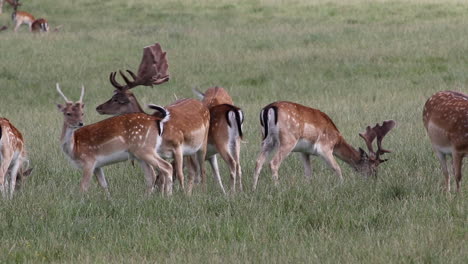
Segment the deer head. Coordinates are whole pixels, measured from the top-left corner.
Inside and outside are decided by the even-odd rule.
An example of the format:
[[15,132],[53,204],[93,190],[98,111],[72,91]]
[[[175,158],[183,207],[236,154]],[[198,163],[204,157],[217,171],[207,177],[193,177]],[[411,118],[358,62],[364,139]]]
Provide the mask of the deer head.
[[63,93],[60,88],[57,82],[56,87],[58,92],[64,99],[66,103],[57,105],[58,109],[64,114],[64,122],[68,127],[73,128],[78,128],[83,126],[84,107],[84,103],[82,101],[84,94],[84,86],[82,86],[80,100],[75,103],[67,99],[67,98]]
[[[381,159],[381,156],[386,153],[390,153],[392,151],[387,150],[382,147],[382,141],[385,136],[389,131],[395,127],[396,123],[394,120],[383,121],[382,125],[377,124],[373,127],[367,126],[366,131],[362,133],[359,133],[359,136],[363,138],[367,146],[369,152],[369,156],[363,149],[359,148],[359,150],[361,157],[359,164],[357,164],[358,170],[362,173],[366,175],[376,176],[376,169],[379,165],[388,159]],[[377,138],[377,151],[374,151],[372,143]]]
[[116,89],[113,96],[107,101],[96,108],[96,111],[100,114],[118,115],[121,114],[137,112],[143,112],[143,111],[130,89],[140,85],[147,86],[159,85],[169,81],[168,64],[166,54],[162,49],[159,43],[155,44],[144,48],[142,58],[137,75],[128,69],[127,72],[131,77],[131,81],[122,71],[118,71],[126,84],[122,85],[115,80],[117,72],[112,72],[109,77],[110,82]]

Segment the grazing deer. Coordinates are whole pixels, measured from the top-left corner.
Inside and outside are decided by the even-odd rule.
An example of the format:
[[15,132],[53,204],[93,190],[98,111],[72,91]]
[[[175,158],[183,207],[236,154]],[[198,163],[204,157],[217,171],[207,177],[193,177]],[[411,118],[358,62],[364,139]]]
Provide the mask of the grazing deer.
[[[7,198],[8,186],[8,179],[7,174],[10,174],[10,185],[9,198],[12,199],[15,188],[25,181],[26,177],[30,175],[32,168],[23,167],[24,163],[29,164],[29,163],[22,134],[5,118],[0,118],[0,188],[3,198]],[[7,190],[4,189],[6,185]]]
[[[348,164],[357,171],[367,176],[376,176],[377,165],[385,161],[380,158],[384,153],[391,152],[382,148],[381,144],[383,137],[397,124],[392,120],[384,121],[382,125],[377,125],[372,128],[368,126],[365,132],[358,134],[364,139],[369,151],[370,156],[362,149],[357,150],[347,143],[331,119],[321,111],[291,102],[279,101],[270,104],[263,108],[260,114],[260,119],[263,130],[262,150],[256,162],[253,187],[255,191],[261,170],[267,156],[273,154],[270,164],[275,185],[278,185],[278,170],[283,160],[292,152],[300,152],[303,161],[306,177],[311,179],[310,155],[317,155],[324,159],[328,166],[342,179],[341,170],[336,161],[334,155]],[[372,142],[377,137],[378,152],[373,151]]]
[[22,4],[18,2],[20,1],[16,1],[13,6],[14,7],[14,11],[12,14],[12,19],[15,24],[14,31],[17,32],[17,31],[22,24],[27,24],[29,28],[29,31],[32,32],[32,25],[35,20],[34,16],[27,12],[23,11],[17,11],[18,6]]
[[101,167],[130,159],[135,159],[139,161],[144,171],[147,185],[147,193],[152,193],[156,177],[154,171],[149,165],[159,170],[163,176],[163,190],[169,196],[172,192],[172,166],[160,157],[156,151],[161,143],[161,133],[169,116],[163,108],[152,105],[151,107],[159,109],[159,113],[166,113],[164,118],[154,116],[141,113],[128,114],[110,118],[87,126],[83,126],[84,104],[82,100],[85,91],[83,86],[79,102],[74,103],[66,98],[57,84],[57,90],[66,103],[57,105],[64,117],[64,123],[61,138],[62,149],[69,158],[73,165],[82,170],[81,191],[86,192],[93,172],[101,186],[109,197],[108,185]]
[[[202,103],[194,99],[181,99],[165,107],[171,117],[165,124],[164,131],[161,143],[158,147],[158,152],[163,158],[174,158],[174,168],[182,189],[185,190],[183,167],[183,156],[190,156],[198,162],[189,163],[194,166],[201,172],[202,182],[205,183],[205,173],[204,160],[206,153],[206,148],[208,135],[209,119],[209,111]],[[106,102],[98,106],[96,110],[99,114],[117,115],[129,113],[142,113],[143,111],[135,96],[130,90],[135,87],[141,85],[147,86],[158,85],[168,81],[169,77],[167,72],[168,66],[166,54],[158,43],[154,45],[150,46],[144,48],[142,60],[137,75],[131,71],[127,70],[133,79],[131,82],[120,70],[120,74],[127,85],[121,85],[115,80],[116,72],[111,73],[109,78],[111,83],[116,89],[113,96]],[[193,187],[193,178],[190,174],[189,181],[189,186],[187,192],[190,193]]]
[[49,26],[47,20],[43,18],[35,19],[31,26],[31,32],[35,33],[42,32],[48,32],[49,30]]
[[0,14],[3,13],[3,6],[5,1],[11,5],[13,8],[15,5],[15,0],[0,0]]
[[208,138],[208,143],[206,159],[209,161],[216,179],[221,187],[224,194],[225,192],[219,172],[216,154],[219,153],[228,166],[230,171],[230,189],[233,194],[236,190],[236,180],[240,191],[243,191],[242,182],[242,173],[240,163],[240,144],[243,136],[242,125],[244,118],[242,110],[234,105],[232,99],[225,89],[218,87],[208,88],[205,94],[193,88],[194,93],[202,99],[202,103],[210,110],[210,122]]
[[446,155],[452,155],[453,168],[456,184],[457,192],[461,192],[462,166],[463,157],[468,154],[468,95],[460,92],[450,91],[442,91],[436,93],[429,98],[425,104],[423,112],[423,122],[435,153],[440,162],[445,179],[445,187],[446,191],[450,191],[450,174],[447,168],[447,164]]

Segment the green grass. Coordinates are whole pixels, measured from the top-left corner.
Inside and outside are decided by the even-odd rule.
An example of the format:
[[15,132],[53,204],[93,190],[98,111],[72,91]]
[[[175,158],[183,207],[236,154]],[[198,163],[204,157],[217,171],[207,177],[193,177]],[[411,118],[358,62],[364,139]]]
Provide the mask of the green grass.
[[[11,30],[0,32],[0,116],[7,117],[24,133],[34,172],[26,186],[11,200],[0,200],[0,262],[76,262],[80,263],[131,262],[299,263],[466,263],[468,256],[468,205],[466,196],[441,192],[442,174],[422,125],[422,107],[426,99],[436,91],[449,89],[468,92],[468,43],[468,4],[461,1],[416,0],[408,1],[298,1],[156,1],[152,0],[60,1],[25,1],[21,9],[48,19],[52,28],[63,25],[59,33],[31,35],[24,25],[16,35]],[[59,146],[62,118],[55,105],[63,101],[54,89],[57,81],[70,99],[78,100],[81,84],[85,84],[86,122],[91,123],[103,119],[93,109],[111,96],[113,89],[108,80],[109,72],[121,69],[137,70],[143,47],[159,41],[168,53],[171,81],[154,89],[141,87],[134,90],[142,103],[170,104],[175,98],[192,97],[191,87],[203,89],[216,85],[225,87],[246,114],[245,137],[241,155],[246,191],[233,197],[224,197],[214,183],[210,171],[207,193],[197,189],[192,197],[186,197],[177,188],[172,198],[164,198],[157,194],[146,198],[143,173],[126,162],[105,168],[113,199],[109,202],[95,181],[86,196],[77,192],[81,174],[71,166]],[[313,160],[313,179],[309,182],[304,178],[301,162],[293,153],[280,168],[280,187],[274,188],[268,167],[261,173],[257,192],[251,192],[254,163],[260,148],[260,127],[257,116],[262,107],[275,100],[290,100],[320,109],[332,118],[349,143],[357,147],[364,145],[358,134],[367,126],[389,119],[397,120],[399,126],[386,137],[384,145],[395,152],[386,155],[390,160],[381,166],[378,180],[364,179],[340,161],[345,179],[343,185],[318,157]],[[5,13],[0,15],[0,25],[10,23],[10,8],[5,6]],[[221,161],[224,184],[228,184],[228,171]]]

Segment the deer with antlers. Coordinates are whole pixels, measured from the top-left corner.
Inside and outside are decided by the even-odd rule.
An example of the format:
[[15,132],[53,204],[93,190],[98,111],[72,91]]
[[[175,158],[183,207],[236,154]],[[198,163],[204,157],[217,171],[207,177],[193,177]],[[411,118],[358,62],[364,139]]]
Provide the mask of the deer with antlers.
[[[171,117],[165,124],[164,132],[161,137],[162,139],[157,151],[163,158],[172,158],[174,161],[174,168],[182,189],[185,190],[184,176],[183,171],[183,156],[192,156],[192,162],[189,163],[191,171],[200,171],[202,179],[202,183],[205,183],[205,172],[204,161],[208,136],[209,118],[210,118],[208,109],[200,102],[194,99],[181,99],[165,107]],[[144,48],[143,55],[137,74],[127,70],[133,80],[129,80],[124,73],[120,71],[120,74],[126,84],[124,85],[120,84],[115,80],[116,72],[111,73],[109,78],[111,83],[116,89],[113,96],[107,101],[96,108],[97,112],[101,114],[116,115],[131,113],[140,113],[144,112],[135,96],[130,90],[133,88],[141,85],[146,86],[158,85],[167,82],[169,79],[167,58],[160,45],[158,43]],[[194,180],[192,174],[189,174],[189,184],[187,192],[191,193]]]
[[[0,118],[0,188],[3,198],[13,198],[14,191],[26,180],[26,177],[30,175],[32,168],[27,169],[29,162],[23,137],[19,130],[14,126],[11,123],[7,118]],[[10,177],[9,188],[10,186],[9,195],[8,196],[8,173]],[[6,186],[7,190],[4,190]]]
[[[367,127],[365,133],[359,134],[364,140],[369,150],[369,154],[360,148],[357,150],[347,143],[331,119],[324,113],[318,110],[295,103],[283,101],[279,101],[270,104],[263,108],[260,114],[260,121],[263,128],[263,137],[261,153],[257,159],[254,177],[253,190],[257,188],[258,178],[266,158],[271,154],[273,155],[270,164],[275,185],[278,185],[278,170],[283,160],[292,152],[300,152],[303,161],[306,178],[311,178],[312,169],[310,163],[310,155],[319,155],[337,175],[342,180],[341,170],[336,161],[334,155],[348,164],[357,171],[367,176],[376,175],[377,166],[386,160],[381,159],[382,155],[391,151],[383,149],[381,145],[383,137],[397,124],[392,120],[384,121],[382,125],[377,125],[373,127]],[[378,152],[373,151],[372,142],[377,137]]]
[[242,173],[240,163],[240,144],[243,136],[242,125],[244,120],[244,116],[242,110],[234,105],[231,97],[223,87],[211,87],[204,93],[193,88],[194,93],[202,99],[202,103],[210,110],[210,121],[207,152],[206,158],[209,162],[212,168],[214,175],[224,194],[225,191],[220,177],[216,154],[219,153],[228,166],[230,173],[230,189],[233,194],[236,190],[237,185],[240,192],[243,190],[242,183]]
[[446,155],[452,156],[453,170],[456,182],[456,188],[457,192],[461,192],[462,166],[463,159],[468,153],[468,95],[460,92],[452,91],[443,91],[433,94],[426,102],[423,111],[423,122],[435,153],[440,162],[441,167],[445,178],[445,187],[446,191],[450,192],[450,174],[447,168],[447,164]]
[[91,176],[95,175],[100,185],[109,197],[108,185],[102,169],[104,166],[131,159],[139,160],[145,174],[147,189],[147,193],[152,193],[156,177],[153,168],[159,169],[163,178],[163,191],[169,196],[172,192],[172,166],[158,155],[156,150],[161,143],[161,135],[164,128],[164,124],[170,117],[165,109],[151,104],[150,108],[157,109],[159,114],[164,113],[164,117],[139,113],[128,114],[114,117],[89,125],[83,126],[84,105],[83,101],[84,87],[82,89],[80,100],[75,103],[67,99],[57,84],[57,91],[62,96],[66,103],[57,105],[59,110],[63,113],[64,121],[61,137],[61,145],[64,152],[69,158],[73,165],[82,170],[81,191],[84,192],[88,189]]

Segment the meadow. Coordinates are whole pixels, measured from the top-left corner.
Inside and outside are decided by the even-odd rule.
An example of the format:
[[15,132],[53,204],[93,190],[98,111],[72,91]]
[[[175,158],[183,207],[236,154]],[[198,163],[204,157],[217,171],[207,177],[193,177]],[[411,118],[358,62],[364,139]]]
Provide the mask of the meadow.
[[[468,259],[468,216],[467,185],[462,185],[462,194],[442,192],[443,176],[422,124],[422,108],[429,95],[441,90],[468,91],[468,3],[461,1],[416,0],[402,1],[339,0],[309,1],[251,0],[247,1],[211,0],[188,1],[152,0],[55,0],[25,1],[20,9],[48,19],[51,28],[62,25],[61,31],[44,34],[30,34],[24,25],[17,34],[13,33],[10,18],[11,8],[6,4],[0,18],[0,25],[10,25],[9,30],[0,32],[0,116],[9,118],[24,135],[34,172],[24,187],[12,200],[0,200],[0,263],[95,263],[114,262],[137,263],[418,263],[466,263]],[[245,137],[241,152],[244,192],[225,197],[214,183],[211,170],[207,167],[208,191],[196,187],[192,196],[185,196],[176,184],[173,197],[166,198],[156,193],[149,197],[144,195],[145,185],[143,171],[127,162],[104,168],[112,198],[107,199],[94,179],[87,194],[79,194],[80,172],[71,166],[58,145],[63,119],[55,106],[63,100],[54,89],[57,81],[70,99],[78,100],[81,84],[85,86],[86,124],[104,119],[93,109],[112,95],[113,89],[108,80],[109,73],[121,69],[137,70],[143,47],[159,41],[168,54],[171,81],[156,87],[136,87],[134,92],[142,104],[154,103],[165,106],[178,98],[193,97],[191,87],[203,89],[214,86],[225,87],[245,114]],[[262,107],[276,100],[289,100],[322,110],[330,116],[349,143],[356,147],[366,146],[358,134],[367,126],[390,119],[397,121],[397,127],[384,139],[384,146],[394,152],[384,155],[390,160],[380,166],[378,179],[365,179],[339,160],[345,180],[342,184],[320,158],[312,158],[313,178],[309,182],[304,178],[302,164],[296,153],[288,157],[280,169],[280,186],[275,188],[267,165],[261,174],[257,191],[252,193],[252,176],[261,141],[258,113]],[[220,159],[223,182],[228,187],[228,169]]]

